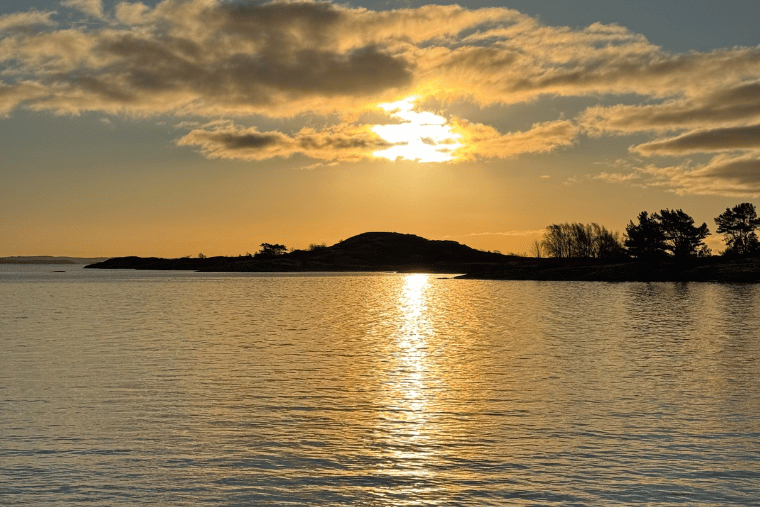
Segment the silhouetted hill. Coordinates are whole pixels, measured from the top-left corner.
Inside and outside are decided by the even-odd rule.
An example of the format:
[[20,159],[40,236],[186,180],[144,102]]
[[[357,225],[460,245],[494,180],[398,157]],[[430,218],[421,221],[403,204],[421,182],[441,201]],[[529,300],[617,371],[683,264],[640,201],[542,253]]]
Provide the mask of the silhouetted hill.
[[288,254],[291,259],[332,265],[351,266],[373,266],[391,270],[421,269],[464,264],[493,264],[502,262],[508,257],[500,254],[480,251],[453,241],[428,240],[415,235],[383,232],[369,232],[355,236],[329,247],[306,251],[295,251]]
[[319,247],[309,250],[296,250],[286,254],[267,257],[259,255],[255,257],[223,257],[167,259],[131,257],[116,258],[88,266],[92,268],[111,269],[194,270],[202,271],[249,272],[314,271],[414,271],[463,273],[486,269],[505,262],[510,256],[477,250],[453,241],[428,240],[415,235],[386,232],[369,232],[355,236],[331,246]]

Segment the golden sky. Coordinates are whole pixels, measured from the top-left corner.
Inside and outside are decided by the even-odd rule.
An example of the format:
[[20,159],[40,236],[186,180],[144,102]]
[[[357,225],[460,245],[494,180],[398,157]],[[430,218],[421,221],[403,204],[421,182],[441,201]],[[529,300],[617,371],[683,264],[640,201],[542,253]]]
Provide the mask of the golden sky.
[[256,251],[263,241],[301,248],[311,243],[332,243],[366,231],[396,231],[437,239],[452,239],[481,249],[523,253],[547,224],[568,221],[597,222],[619,232],[641,211],[680,207],[714,230],[713,218],[729,206],[760,197],[760,43],[750,21],[760,19],[758,2],[738,2],[716,13],[709,2],[660,6],[645,0],[654,23],[632,9],[615,11],[595,0],[579,1],[570,15],[551,2],[463,2],[461,6],[400,2],[250,2],[211,0],[166,0],[142,3],[83,0],[7,2],[0,15],[0,255],[235,255]]

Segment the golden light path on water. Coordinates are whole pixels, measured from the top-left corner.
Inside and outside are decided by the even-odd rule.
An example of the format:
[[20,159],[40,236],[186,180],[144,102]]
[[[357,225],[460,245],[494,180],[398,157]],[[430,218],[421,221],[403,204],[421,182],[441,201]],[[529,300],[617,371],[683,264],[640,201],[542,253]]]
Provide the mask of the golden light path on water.
[[402,123],[396,124],[376,125],[372,127],[373,131],[385,140],[394,145],[390,148],[374,152],[373,156],[395,160],[399,159],[414,160],[421,162],[444,162],[453,160],[455,150],[463,145],[460,141],[461,135],[454,132],[444,117],[425,111],[419,112],[414,110],[414,103],[420,98],[415,95],[396,102],[378,105],[394,117],[401,119]]
[[430,328],[427,318],[425,293],[428,286],[428,274],[415,274],[405,277],[403,290],[399,303],[402,317],[400,333],[397,337],[397,342],[400,352],[398,359],[403,365],[408,373],[406,384],[405,400],[409,408],[415,414],[424,413],[425,399],[422,392],[425,386],[423,374],[426,366],[427,354],[427,344],[426,335]]
[[[438,408],[429,406],[430,396],[435,397],[437,380],[434,362],[430,360],[428,338],[435,332],[428,318],[428,292],[430,288],[429,274],[412,274],[406,276],[397,303],[399,317],[398,330],[394,337],[395,346],[394,368],[396,372],[391,388],[395,393],[397,402],[390,409],[398,414],[397,423],[393,427],[395,443],[389,463],[393,468],[385,472],[406,479],[404,490],[396,493],[417,497],[432,493],[436,483],[433,469],[437,464],[438,459],[435,454],[436,443],[430,441],[433,434],[437,433],[436,424],[431,419],[429,411]],[[399,469],[399,464],[405,465]]]

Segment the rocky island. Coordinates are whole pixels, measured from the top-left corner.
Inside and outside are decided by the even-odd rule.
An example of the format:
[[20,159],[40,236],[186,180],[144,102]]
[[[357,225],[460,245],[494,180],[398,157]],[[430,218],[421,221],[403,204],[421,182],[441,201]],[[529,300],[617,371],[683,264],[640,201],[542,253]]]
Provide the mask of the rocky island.
[[688,281],[739,283],[760,281],[760,258],[735,258],[716,256],[675,261],[671,259],[645,262],[623,257],[608,259],[532,258],[481,251],[453,241],[429,240],[415,235],[386,232],[367,232],[329,246],[313,246],[307,250],[285,251],[284,247],[267,253],[259,253],[253,256],[185,258],[171,259],[131,257],[114,258],[85,267],[97,269],[190,270],[206,272],[356,272],[378,271],[443,273],[458,274],[460,278],[506,280],[630,282]]

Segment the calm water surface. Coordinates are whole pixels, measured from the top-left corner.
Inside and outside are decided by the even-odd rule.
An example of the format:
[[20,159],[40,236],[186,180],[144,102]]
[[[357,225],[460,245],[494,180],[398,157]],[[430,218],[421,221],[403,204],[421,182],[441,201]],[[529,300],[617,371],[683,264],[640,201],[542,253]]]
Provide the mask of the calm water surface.
[[0,266],[0,505],[197,505],[760,505],[760,287],[754,285],[516,282],[439,279],[437,275],[233,275],[178,272],[91,271],[71,266],[5,266]]

